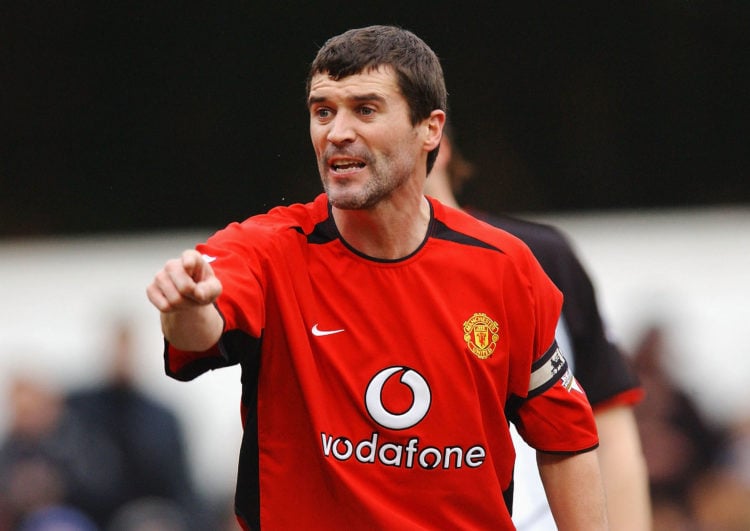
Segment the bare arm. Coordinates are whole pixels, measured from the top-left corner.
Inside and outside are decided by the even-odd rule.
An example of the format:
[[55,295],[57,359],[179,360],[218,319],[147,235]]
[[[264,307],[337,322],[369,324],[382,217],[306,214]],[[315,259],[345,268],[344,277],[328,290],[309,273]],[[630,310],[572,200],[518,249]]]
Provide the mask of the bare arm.
[[599,459],[603,481],[607,497],[607,509],[611,530],[645,531],[651,529],[651,513],[647,471],[634,414],[632,408],[625,406],[617,406],[594,413],[600,438]]
[[540,474],[554,519],[560,531],[603,531],[608,529],[605,498],[596,450],[580,454],[567,456],[537,452],[537,460]]
[[201,254],[194,250],[184,251],[180,258],[169,260],[146,289],[149,300],[161,313],[162,330],[166,339],[178,349],[190,351],[202,351],[207,350],[217,343],[223,330],[223,320],[213,303],[222,291],[222,286],[209,264],[202,258]]

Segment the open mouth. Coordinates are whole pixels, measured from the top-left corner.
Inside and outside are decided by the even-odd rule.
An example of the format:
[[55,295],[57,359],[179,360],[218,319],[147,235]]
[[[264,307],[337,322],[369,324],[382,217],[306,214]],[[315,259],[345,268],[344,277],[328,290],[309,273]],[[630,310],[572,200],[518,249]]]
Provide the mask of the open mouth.
[[332,170],[336,172],[340,172],[344,173],[349,171],[360,170],[365,167],[365,163],[363,161],[355,159],[337,159],[330,162],[329,166]]
[[345,172],[365,168],[365,163],[361,161],[355,160],[341,160],[337,160],[330,163],[330,167],[333,171],[338,172]]

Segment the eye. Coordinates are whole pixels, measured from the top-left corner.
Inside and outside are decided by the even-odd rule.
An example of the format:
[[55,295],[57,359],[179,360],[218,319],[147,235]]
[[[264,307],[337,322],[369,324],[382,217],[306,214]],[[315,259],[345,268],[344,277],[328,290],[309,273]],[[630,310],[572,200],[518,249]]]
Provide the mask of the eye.
[[324,107],[318,107],[311,110],[312,115],[320,120],[325,120],[329,119],[332,115],[331,109]]
[[310,106],[310,118],[323,122],[330,120],[333,115],[333,110],[325,105],[321,103],[316,103]]
[[371,107],[367,106],[362,106],[358,108],[358,112],[362,115],[365,116],[369,116],[375,113],[375,109]]

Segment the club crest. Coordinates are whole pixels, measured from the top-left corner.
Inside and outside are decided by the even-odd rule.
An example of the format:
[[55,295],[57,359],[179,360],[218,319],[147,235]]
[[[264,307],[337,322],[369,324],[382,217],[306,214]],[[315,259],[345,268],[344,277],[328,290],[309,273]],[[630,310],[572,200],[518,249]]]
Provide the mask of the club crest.
[[484,313],[476,313],[463,324],[464,338],[470,351],[480,359],[486,359],[492,355],[496,347],[499,336],[498,332],[499,328],[498,323],[493,320]]

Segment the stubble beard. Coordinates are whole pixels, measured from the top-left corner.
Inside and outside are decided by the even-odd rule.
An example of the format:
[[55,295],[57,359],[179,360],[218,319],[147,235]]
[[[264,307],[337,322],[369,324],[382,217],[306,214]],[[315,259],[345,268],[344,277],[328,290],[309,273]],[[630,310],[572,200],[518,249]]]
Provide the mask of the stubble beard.
[[319,169],[324,190],[332,206],[344,210],[362,210],[372,208],[407,181],[410,174],[406,169],[404,164],[399,164],[400,160],[394,161],[390,160],[384,164],[369,156],[365,158],[370,178],[360,185],[349,183],[332,185],[327,176],[329,168],[324,158],[319,163]]

